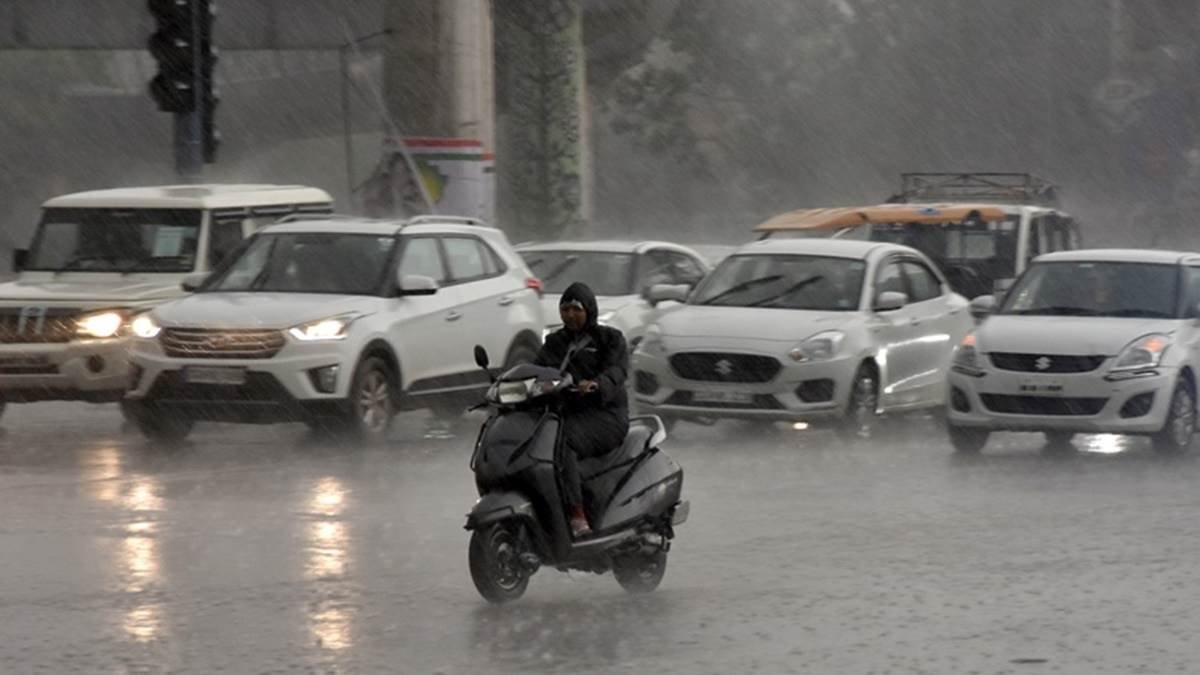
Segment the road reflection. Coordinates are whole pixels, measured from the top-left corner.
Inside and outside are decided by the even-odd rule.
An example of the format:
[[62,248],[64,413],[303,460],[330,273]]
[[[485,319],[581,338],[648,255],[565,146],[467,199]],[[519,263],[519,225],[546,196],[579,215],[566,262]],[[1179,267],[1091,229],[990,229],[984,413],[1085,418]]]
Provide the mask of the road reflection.
[[351,561],[349,528],[343,518],[347,509],[348,491],[338,478],[324,477],[311,484],[306,507],[310,519],[305,528],[305,575],[315,590],[315,599],[308,608],[309,631],[315,645],[323,650],[340,651],[353,647],[356,605],[347,601],[347,595],[351,592],[347,587]]

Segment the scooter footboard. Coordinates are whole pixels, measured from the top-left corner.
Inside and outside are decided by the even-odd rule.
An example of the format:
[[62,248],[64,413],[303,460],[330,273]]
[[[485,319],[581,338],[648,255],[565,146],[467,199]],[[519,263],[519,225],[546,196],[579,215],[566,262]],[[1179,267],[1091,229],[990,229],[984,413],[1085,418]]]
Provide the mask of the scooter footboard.
[[528,520],[532,526],[536,521],[534,507],[531,501],[523,495],[515,492],[496,492],[486,494],[481,497],[467,515],[467,521],[463,529],[472,530],[479,529],[495,522],[511,519],[517,519]]

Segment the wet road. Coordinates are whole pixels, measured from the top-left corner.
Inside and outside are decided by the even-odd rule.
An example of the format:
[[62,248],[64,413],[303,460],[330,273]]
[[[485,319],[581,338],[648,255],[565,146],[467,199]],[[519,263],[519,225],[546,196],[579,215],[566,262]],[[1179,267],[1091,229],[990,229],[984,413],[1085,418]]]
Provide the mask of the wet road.
[[302,427],[201,426],[188,447],[165,451],[123,432],[112,406],[47,404],[9,407],[0,436],[0,673],[200,672],[603,673],[1190,673],[1200,660],[1191,639],[1200,622],[1195,579],[1200,578],[1200,455],[1162,459],[1140,444],[1122,445],[1102,436],[1078,440],[1075,452],[1047,451],[1038,435],[1010,435],[975,459],[954,458],[936,428],[924,421],[905,427],[889,445],[847,449],[820,432],[758,431],[748,425],[682,426],[667,447],[684,466],[692,520],[681,526],[662,588],[650,597],[627,597],[612,578],[541,570],[518,605],[486,607],[468,580],[463,515],[475,497],[466,465],[470,436],[451,441],[422,439],[420,418],[404,419],[390,448],[354,449],[310,438]]

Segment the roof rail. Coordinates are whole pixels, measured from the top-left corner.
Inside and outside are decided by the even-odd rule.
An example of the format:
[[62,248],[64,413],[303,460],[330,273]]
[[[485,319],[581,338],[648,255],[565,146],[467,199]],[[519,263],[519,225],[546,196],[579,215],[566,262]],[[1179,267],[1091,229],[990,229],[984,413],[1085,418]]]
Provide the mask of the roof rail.
[[1001,172],[981,173],[918,173],[901,173],[901,192],[888,199],[888,203],[917,203],[933,201],[979,201],[1015,204],[1027,204],[1058,207],[1058,187],[1049,181],[1029,173],[1005,173]]
[[405,225],[412,225],[426,223],[453,223],[467,225],[489,227],[483,220],[471,217],[429,214],[418,215],[413,216],[405,221]]
[[370,219],[350,214],[324,213],[314,213],[292,213],[284,216],[274,221],[274,224],[288,223],[300,221],[321,220],[350,220],[357,221],[368,220]]

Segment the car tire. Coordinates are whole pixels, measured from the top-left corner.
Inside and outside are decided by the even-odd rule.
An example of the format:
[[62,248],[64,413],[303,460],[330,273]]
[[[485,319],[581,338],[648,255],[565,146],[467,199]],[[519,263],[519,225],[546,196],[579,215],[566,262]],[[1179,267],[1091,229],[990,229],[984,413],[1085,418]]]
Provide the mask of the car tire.
[[1191,386],[1182,379],[1176,383],[1170,402],[1167,416],[1162,429],[1151,437],[1154,450],[1162,454],[1175,454],[1185,452],[1191,447],[1196,428],[1196,398]]
[[947,425],[947,432],[955,453],[962,455],[972,455],[979,454],[985,446],[990,436],[990,431],[983,429],[964,427],[952,425]]
[[390,425],[397,411],[395,377],[392,369],[381,357],[369,356],[360,361],[352,377],[346,415],[342,422],[342,432],[372,442],[381,442],[386,439]]
[[142,435],[151,440],[172,443],[177,443],[187,438],[194,426],[194,420],[188,417],[172,416],[167,416],[153,404],[142,401],[125,400],[120,403],[123,415]]
[[877,413],[878,401],[878,379],[872,368],[864,365],[859,368],[851,385],[851,390],[844,415],[838,424],[838,431],[843,440],[850,442],[867,441],[871,439],[878,425],[879,417]]

